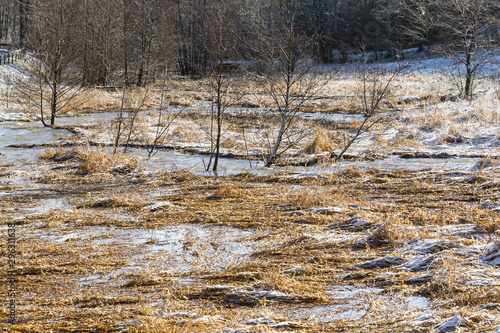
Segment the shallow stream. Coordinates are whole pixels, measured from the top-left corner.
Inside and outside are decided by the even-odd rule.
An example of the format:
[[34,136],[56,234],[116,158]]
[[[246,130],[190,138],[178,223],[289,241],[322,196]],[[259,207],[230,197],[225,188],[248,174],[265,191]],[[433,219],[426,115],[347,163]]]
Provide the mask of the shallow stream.
[[[334,164],[315,165],[308,167],[284,167],[264,168],[262,162],[258,162],[232,158],[221,158],[218,175],[235,174],[242,172],[250,172],[260,174],[269,174],[278,171],[285,171],[295,173],[318,173],[327,174],[353,166],[363,169],[376,168],[383,170],[408,169],[412,170],[433,169],[441,170],[462,169],[470,169],[480,159],[476,158],[427,158],[403,159],[397,156],[391,156],[385,159],[373,161],[346,161]],[[0,123],[0,164],[18,164],[37,163],[39,154],[46,148],[42,147],[26,148],[7,148],[7,146],[15,144],[43,144],[52,142],[70,135],[69,131],[62,129],[52,129],[43,127],[39,122],[26,122],[9,121]],[[205,164],[208,160],[208,156],[184,154],[172,151],[159,151],[154,157],[149,158],[145,150],[132,149],[129,155],[140,159],[149,170],[161,168],[170,169],[186,169],[199,174],[205,173]],[[116,117],[116,113],[101,113],[79,117],[62,117],[57,120],[59,126],[70,126],[78,124],[93,123],[100,121],[110,121]]]

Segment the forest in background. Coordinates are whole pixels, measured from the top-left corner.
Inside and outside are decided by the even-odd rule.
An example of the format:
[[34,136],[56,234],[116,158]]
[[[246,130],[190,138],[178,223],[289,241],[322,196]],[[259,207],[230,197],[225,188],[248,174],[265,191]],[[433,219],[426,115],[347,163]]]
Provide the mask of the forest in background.
[[[18,44],[44,62],[60,67],[61,73],[69,69],[78,71],[79,81],[84,85],[109,85],[117,82],[129,85],[145,86],[161,76],[168,66],[194,78],[208,75],[216,63],[229,70],[236,68],[241,61],[258,61],[268,52],[276,52],[290,34],[282,31],[293,31],[293,54],[301,53],[318,63],[347,62],[351,53],[366,53],[374,62],[385,58],[404,59],[404,49],[417,48],[422,51],[431,46],[445,46],[448,53],[464,51],[467,47],[498,46],[500,38],[498,20],[500,14],[498,2],[494,0],[290,0],[219,0],[215,1],[199,0],[25,0],[13,1],[1,0],[0,5],[0,31],[2,40]],[[12,30],[17,31],[16,40],[11,41],[10,36]]]

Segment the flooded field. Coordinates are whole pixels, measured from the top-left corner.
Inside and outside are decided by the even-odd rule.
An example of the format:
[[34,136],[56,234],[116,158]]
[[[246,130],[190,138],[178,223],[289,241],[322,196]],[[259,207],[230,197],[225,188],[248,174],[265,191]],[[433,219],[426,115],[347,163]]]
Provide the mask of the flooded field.
[[[13,331],[45,332],[51,330],[83,330],[129,332],[157,331],[180,332],[264,332],[284,331],[305,332],[381,332],[394,331],[425,332],[443,326],[485,332],[496,329],[498,305],[498,243],[495,236],[500,222],[498,214],[498,167],[494,163],[472,170],[476,160],[446,161],[454,167],[431,168],[423,161],[417,161],[424,167],[399,171],[397,157],[391,157],[385,170],[383,161],[357,163],[345,162],[331,169],[289,167],[269,169],[258,167],[245,172],[230,164],[226,176],[208,174],[195,167],[189,170],[148,166],[126,171],[112,167],[103,171],[80,173],[85,162],[82,156],[61,161],[47,160],[36,162],[17,161],[1,166],[0,195],[3,242],[8,223],[15,223],[17,238],[18,324],[10,327]],[[182,155],[175,163],[202,157],[169,152],[164,155]],[[160,153],[157,164],[166,163]]]
[[[205,332],[236,333],[275,332],[497,332],[500,325],[500,243],[498,236],[500,221],[500,171],[496,115],[485,101],[480,108],[464,102],[444,116],[438,108],[443,104],[417,105],[411,110],[392,111],[361,136],[340,161],[334,159],[365,118],[357,113],[340,113],[319,103],[307,106],[319,112],[298,112],[294,130],[304,137],[298,142],[287,141],[289,147],[271,167],[265,167],[266,141],[279,114],[271,106],[243,107],[244,102],[227,110],[218,171],[206,171],[214,146],[210,135],[212,101],[204,94],[175,91],[186,106],[174,106],[163,114],[154,102],[137,112],[127,111],[122,119],[125,132],[119,134],[115,92],[113,106],[100,112],[57,118],[56,128],[44,128],[38,121],[23,122],[21,117],[2,114],[0,125],[0,241],[6,244],[12,228],[16,229],[15,270],[0,272],[2,280],[16,273],[16,324],[1,327],[12,332]],[[1,322],[6,322],[10,312],[4,306],[0,311]],[[5,300],[9,292],[4,286],[0,293]],[[396,99],[389,110],[399,107]],[[159,144],[150,149],[155,138]]]
[[[308,167],[293,167],[263,168],[264,162],[253,160],[249,161],[242,158],[221,158],[220,175],[236,174],[242,172],[249,172],[257,174],[271,174],[277,172],[308,173],[308,172],[326,174],[351,167],[355,167],[365,170],[371,168],[386,170],[395,170],[400,169],[417,170],[432,169],[436,170],[471,169],[481,158],[454,157],[444,158],[403,158],[395,155],[371,161],[346,161],[334,163],[329,162],[321,163]],[[44,128],[39,122],[0,122],[0,147],[2,147],[2,154],[0,160],[3,164],[28,163],[37,163],[40,154],[46,149],[43,144],[50,144],[69,137],[71,133],[65,129],[58,129]],[[174,151],[159,151],[153,157],[149,157],[145,149],[130,149],[129,155],[140,160],[144,167],[152,171],[159,169],[184,169],[199,174],[204,174],[209,157],[197,154],[185,154]],[[67,127],[97,124],[103,122],[111,122],[117,117],[117,113],[101,113],[79,117],[63,117],[58,120],[59,126]],[[9,148],[14,145],[33,145],[29,148]],[[107,148],[110,153],[112,148]],[[338,117],[345,117],[343,114]]]

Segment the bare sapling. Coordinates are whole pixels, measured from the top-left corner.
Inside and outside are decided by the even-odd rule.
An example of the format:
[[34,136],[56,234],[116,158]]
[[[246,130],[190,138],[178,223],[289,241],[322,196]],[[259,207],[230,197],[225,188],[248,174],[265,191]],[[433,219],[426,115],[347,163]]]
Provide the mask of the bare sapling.
[[498,52],[498,44],[495,40],[494,33],[498,34],[498,30],[500,26],[500,19],[498,14],[500,10],[500,3],[496,0],[447,0],[441,2],[433,23],[441,32],[444,42],[436,47],[437,51],[454,62],[452,68],[447,74],[462,98],[469,98],[473,96],[475,83],[480,75],[481,70]]
[[65,3],[58,1],[33,1],[30,19],[30,28],[26,36],[26,46],[30,51],[30,55],[25,57],[22,63],[26,70],[25,75],[16,77],[14,86],[22,100],[26,103],[29,109],[37,110],[37,117],[45,127],[54,127],[58,116],[77,107],[76,96],[83,90],[77,66],[79,56],[75,46],[76,20],[77,13],[71,2]]
[[125,87],[123,89],[120,107],[116,120],[113,123],[111,127],[114,140],[113,154],[115,154],[120,146],[123,145],[123,153],[126,154],[133,139],[137,139],[137,120],[143,107],[146,103],[149,97],[149,89],[144,90],[138,89],[131,91],[129,88]]
[[387,120],[388,115],[382,112],[382,105],[390,91],[391,84],[395,77],[400,73],[402,69],[407,67],[407,64],[398,65],[396,69],[387,76],[384,72],[373,67],[369,67],[365,61],[358,72],[359,73],[360,85],[358,92],[359,106],[359,114],[363,116],[363,120],[354,133],[348,140],[341,152],[337,154],[333,152],[330,157],[336,162],[340,160],[345,153],[360,136],[368,131],[375,125]]
[[166,87],[167,73],[167,69],[165,69],[165,74],[163,79],[163,83],[161,92],[160,101],[157,111],[158,114],[156,128],[154,135],[151,141],[146,144],[146,148],[148,152],[148,156],[151,157],[155,155],[158,151],[158,147],[164,140],[172,124],[182,113],[186,109],[183,107],[176,112],[171,112],[169,108],[170,104],[168,99],[165,95]]
[[208,14],[212,18],[207,25],[206,29],[208,36],[206,44],[213,61],[208,79],[210,84],[212,95],[212,100],[210,112],[210,124],[207,132],[210,142],[210,157],[208,161],[205,165],[206,171],[217,171],[219,164],[220,151],[224,135],[227,131],[229,127],[224,125],[224,115],[227,109],[237,104],[242,98],[244,91],[235,89],[238,84],[238,73],[233,72],[226,67],[226,62],[231,60],[231,56],[236,57],[236,37],[234,34],[233,10],[231,2],[227,1],[221,1],[211,6]]
[[310,134],[310,129],[305,127],[300,128],[297,126],[300,112],[306,103],[311,100],[328,81],[334,71],[324,74],[321,79],[315,71],[315,66],[312,60],[313,39],[309,38],[300,28],[297,23],[300,8],[299,4],[286,2],[276,2],[269,6],[270,17],[261,21],[258,30],[258,37],[255,52],[259,56],[256,60],[260,65],[259,70],[253,73],[254,79],[264,92],[271,100],[278,116],[273,126],[264,125],[258,134],[265,150],[263,155],[266,168],[270,167],[285,153],[300,142]]
[[138,99],[133,101],[128,111],[128,129],[127,136],[124,148],[122,153],[126,154],[128,150],[132,139],[132,135],[136,135],[136,122],[140,113],[146,102],[149,97],[149,89],[147,89],[143,92],[139,92]]
[[116,127],[116,130],[112,132],[114,135],[114,140],[113,155],[115,155],[119,146],[121,137],[123,133],[122,134],[122,130],[124,119],[124,111],[126,92],[126,88],[124,88],[122,92],[122,96],[121,100],[120,107],[116,121],[112,124],[113,126],[111,127]]

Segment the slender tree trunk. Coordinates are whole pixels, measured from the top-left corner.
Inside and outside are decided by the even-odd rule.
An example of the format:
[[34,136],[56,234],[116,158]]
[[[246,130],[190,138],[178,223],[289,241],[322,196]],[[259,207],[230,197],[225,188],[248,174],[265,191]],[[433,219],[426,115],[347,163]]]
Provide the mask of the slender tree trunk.
[[127,37],[128,39],[127,27],[128,21],[127,23],[128,17],[127,10],[124,5],[123,12],[122,22],[123,44],[123,54],[124,76],[125,84],[127,87],[130,85],[129,78],[129,68],[128,49],[128,42]]
[[143,86],[143,82],[144,66],[144,61],[141,59],[139,70],[138,74],[137,81],[136,85],[139,87]]
[[21,48],[24,44],[24,42],[26,35],[27,16],[27,12],[29,4],[29,0],[19,0],[19,45]]
[[266,163],[266,167],[270,167],[274,162],[277,156],[277,152],[281,143],[285,129],[287,121],[287,115],[285,112],[282,116],[280,129],[273,148],[268,159]]
[[126,88],[123,89],[119,115],[118,118],[118,125],[114,144],[113,155],[116,154],[119,144],[121,135],[123,120],[124,122],[123,116],[124,108],[126,93]]
[[58,86],[56,80],[55,82],[54,80],[52,89],[53,89],[52,93],[51,106],[51,123],[50,125],[52,128],[55,124],[56,117],[57,111],[57,104],[58,100],[57,95],[57,90]]
[[44,97],[43,99],[44,91],[41,83],[40,86],[40,91],[39,89],[40,96],[40,102],[39,106],[40,112],[41,121],[44,127],[49,127],[49,125],[45,122],[43,109],[43,105]]
[[[220,77],[221,73],[219,73],[217,92],[217,130],[216,145],[215,150],[216,148],[214,163],[213,167],[213,171],[217,171],[218,163],[220,152],[221,131],[222,129],[222,117],[221,92],[222,78]],[[219,72],[220,72],[222,68],[221,67],[223,66],[219,66]]]
[[466,56],[466,78],[464,90],[464,97],[469,97],[471,93],[472,83],[473,76],[471,66],[472,68],[471,61],[471,54],[468,50]]

